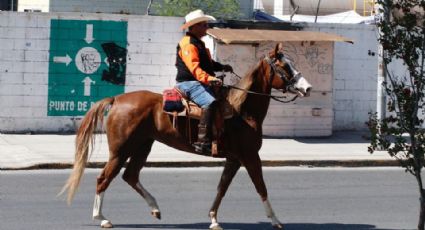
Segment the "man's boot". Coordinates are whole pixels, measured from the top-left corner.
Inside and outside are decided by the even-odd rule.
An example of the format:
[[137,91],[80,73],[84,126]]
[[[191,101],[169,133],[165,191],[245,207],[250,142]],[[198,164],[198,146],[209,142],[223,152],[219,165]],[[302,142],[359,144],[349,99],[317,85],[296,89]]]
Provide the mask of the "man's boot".
[[211,139],[210,135],[211,129],[211,124],[212,120],[211,118],[213,111],[213,106],[211,106],[207,109],[202,109],[200,120],[198,127],[198,141],[193,144],[194,147],[196,152],[207,154],[205,153],[211,153]]

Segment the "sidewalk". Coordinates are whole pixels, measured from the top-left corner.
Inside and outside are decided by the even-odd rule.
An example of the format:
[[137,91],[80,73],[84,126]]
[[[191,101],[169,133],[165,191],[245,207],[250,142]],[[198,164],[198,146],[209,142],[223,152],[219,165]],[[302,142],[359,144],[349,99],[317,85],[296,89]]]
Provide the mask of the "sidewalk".
[[[331,137],[304,138],[302,137],[294,138],[272,139],[267,138],[263,139],[263,146],[259,153],[264,166],[296,166],[300,165],[311,166],[365,166],[398,165],[386,152],[376,152],[372,155],[366,150],[370,142],[361,136],[367,134],[364,132],[335,132]],[[34,135],[0,134],[0,170],[17,169],[60,168],[69,168],[74,159],[74,149],[75,135]],[[156,141],[148,160],[147,166],[160,167],[205,166],[214,166],[221,165],[224,160],[187,153],[173,149]],[[106,136],[98,135],[96,139],[96,146],[89,162],[93,162],[92,167],[100,167],[108,160],[108,152]]]

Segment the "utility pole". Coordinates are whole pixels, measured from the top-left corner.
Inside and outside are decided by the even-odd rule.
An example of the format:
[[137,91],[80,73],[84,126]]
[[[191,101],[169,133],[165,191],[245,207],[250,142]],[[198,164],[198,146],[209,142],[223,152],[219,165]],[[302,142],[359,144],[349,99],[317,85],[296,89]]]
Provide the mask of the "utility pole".
[[146,14],[146,15],[150,15],[150,12],[153,0],[150,0],[147,7]]
[[319,12],[321,1],[322,0],[319,0],[318,3],[316,13],[315,20],[315,24],[317,21],[317,19]]
[[[385,89],[383,85],[384,82],[386,82],[387,67],[384,61],[385,52],[381,44],[378,44],[378,71],[377,75],[378,80],[377,91],[377,118],[380,120],[384,119],[386,115],[386,94]],[[389,9],[383,8],[383,18],[380,20],[384,20],[385,22],[389,22]],[[379,34],[381,34],[381,31],[379,31]]]

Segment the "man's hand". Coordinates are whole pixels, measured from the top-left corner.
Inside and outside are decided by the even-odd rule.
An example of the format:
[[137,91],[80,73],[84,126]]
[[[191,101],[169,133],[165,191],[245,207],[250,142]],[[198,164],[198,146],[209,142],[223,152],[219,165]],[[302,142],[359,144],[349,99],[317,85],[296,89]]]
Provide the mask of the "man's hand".
[[221,79],[213,77],[213,78],[208,81],[209,85],[214,86],[221,86],[223,83]]
[[224,65],[223,67],[223,71],[228,72],[233,72],[233,70],[232,66],[228,65]]

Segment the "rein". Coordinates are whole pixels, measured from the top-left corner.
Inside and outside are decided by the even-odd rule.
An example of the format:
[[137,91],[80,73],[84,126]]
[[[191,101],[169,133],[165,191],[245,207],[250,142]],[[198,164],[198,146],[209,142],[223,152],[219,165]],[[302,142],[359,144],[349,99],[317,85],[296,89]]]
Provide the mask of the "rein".
[[[231,85],[223,84],[223,87],[231,88],[234,89],[246,92],[246,93],[256,95],[269,97],[274,100],[283,103],[289,103],[296,100],[298,97],[298,95],[295,95],[292,99],[288,100],[283,100],[280,98],[288,98],[285,96],[280,96],[262,93],[259,93],[257,92],[244,89]],[[267,60],[266,60],[271,67],[272,67],[272,71],[277,72],[275,69],[275,67],[272,63]],[[231,73],[235,76],[240,79],[243,79],[239,75],[232,71]]]
[[246,92],[246,93],[255,95],[264,96],[270,97],[272,99],[279,102],[284,103],[289,103],[297,99],[298,95],[296,95],[291,99],[287,101],[279,98],[288,98],[285,96],[280,96],[268,94],[263,93],[259,93],[257,92],[244,89],[231,85],[223,84],[223,87],[226,88],[230,88]]

